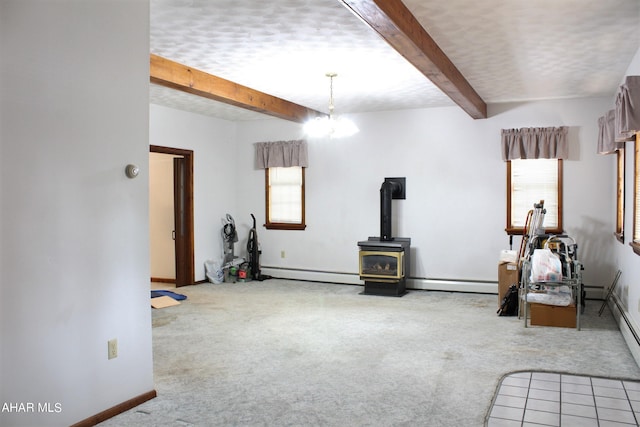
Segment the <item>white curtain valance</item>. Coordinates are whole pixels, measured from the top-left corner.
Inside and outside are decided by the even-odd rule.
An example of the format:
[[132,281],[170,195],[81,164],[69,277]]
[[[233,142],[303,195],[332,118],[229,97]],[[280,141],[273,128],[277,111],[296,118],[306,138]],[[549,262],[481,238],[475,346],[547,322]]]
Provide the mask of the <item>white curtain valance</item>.
[[635,133],[640,131],[640,76],[627,76],[624,83],[620,86],[616,95],[615,121],[616,133],[616,141],[626,141],[631,140],[635,137]]
[[264,169],[272,167],[294,167],[292,166],[308,167],[308,153],[306,140],[293,140],[291,141],[259,142],[254,144],[255,150],[255,165],[256,169]]
[[502,129],[502,157],[504,161],[519,159],[539,159],[543,158],[548,159],[554,158],[559,159],[564,159],[568,157],[568,144],[567,139],[568,127],[561,127],[506,129]]
[[616,113],[614,109],[610,110],[603,116],[598,119],[599,132],[598,136],[597,151],[600,154],[611,154],[624,147],[624,143],[616,140],[615,135],[615,119]]

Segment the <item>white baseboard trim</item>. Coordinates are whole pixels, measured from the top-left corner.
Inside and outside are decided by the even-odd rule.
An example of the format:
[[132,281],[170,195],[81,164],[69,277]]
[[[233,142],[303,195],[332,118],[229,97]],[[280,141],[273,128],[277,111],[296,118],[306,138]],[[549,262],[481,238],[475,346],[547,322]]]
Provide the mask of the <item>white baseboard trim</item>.
[[[359,285],[364,285],[358,274],[353,273],[330,272],[311,270],[295,269],[261,266],[261,273],[267,275],[278,278],[287,279],[321,282]],[[421,278],[408,278],[407,283],[407,289],[431,290],[457,292],[467,292],[497,294],[498,290],[497,282],[483,281],[449,280]]]
[[640,327],[627,311],[620,300],[617,294],[613,293],[608,302],[609,307],[618,324],[619,329],[622,334],[624,339],[636,362],[640,367]]
[[483,293],[492,294],[498,294],[498,283],[489,281],[448,280],[444,279],[414,278],[409,278],[406,286],[411,289],[430,290],[440,291],[459,292]]

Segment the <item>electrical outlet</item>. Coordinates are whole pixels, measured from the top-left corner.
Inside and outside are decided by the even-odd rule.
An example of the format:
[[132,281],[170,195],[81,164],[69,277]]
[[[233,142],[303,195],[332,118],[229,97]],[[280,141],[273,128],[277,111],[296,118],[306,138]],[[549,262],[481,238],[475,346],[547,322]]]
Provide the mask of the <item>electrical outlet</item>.
[[285,258],[285,252],[283,249],[281,252],[281,258]]
[[118,353],[117,344],[117,338],[116,340],[115,338],[108,341],[108,359],[112,359],[117,357]]

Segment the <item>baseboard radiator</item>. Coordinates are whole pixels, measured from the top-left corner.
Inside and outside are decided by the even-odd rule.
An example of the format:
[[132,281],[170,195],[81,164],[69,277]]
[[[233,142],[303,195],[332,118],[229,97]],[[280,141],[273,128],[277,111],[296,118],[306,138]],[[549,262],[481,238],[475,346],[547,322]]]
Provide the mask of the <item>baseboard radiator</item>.
[[[363,285],[363,281],[359,277],[357,273],[334,272],[314,270],[261,266],[261,273],[277,278],[341,284]],[[489,281],[453,280],[409,277],[407,280],[407,288],[409,289],[480,293],[497,294],[497,282]]]
[[613,293],[608,301],[608,304],[622,334],[637,364],[640,366],[640,327],[630,315],[622,303],[617,294]]
[[[456,292],[464,292],[498,294],[498,285],[496,281],[426,278],[409,277],[407,281],[407,289],[443,291]],[[261,266],[261,273],[277,278],[318,282],[359,285],[363,285],[363,281],[359,277],[358,273],[335,272],[316,270]],[[586,297],[589,300],[603,300],[604,287],[592,287],[585,285]]]

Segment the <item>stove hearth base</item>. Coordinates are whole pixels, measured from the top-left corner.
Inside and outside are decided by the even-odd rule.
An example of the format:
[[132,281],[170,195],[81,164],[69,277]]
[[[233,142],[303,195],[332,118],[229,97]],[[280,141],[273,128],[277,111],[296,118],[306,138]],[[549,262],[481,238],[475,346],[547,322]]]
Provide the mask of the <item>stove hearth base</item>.
[[394,283],[390,283],[370,281],[365,281],[364,290],[360,293],[363,295],[390,296],[401,297],[407,293],[406,287],[404,281]]

